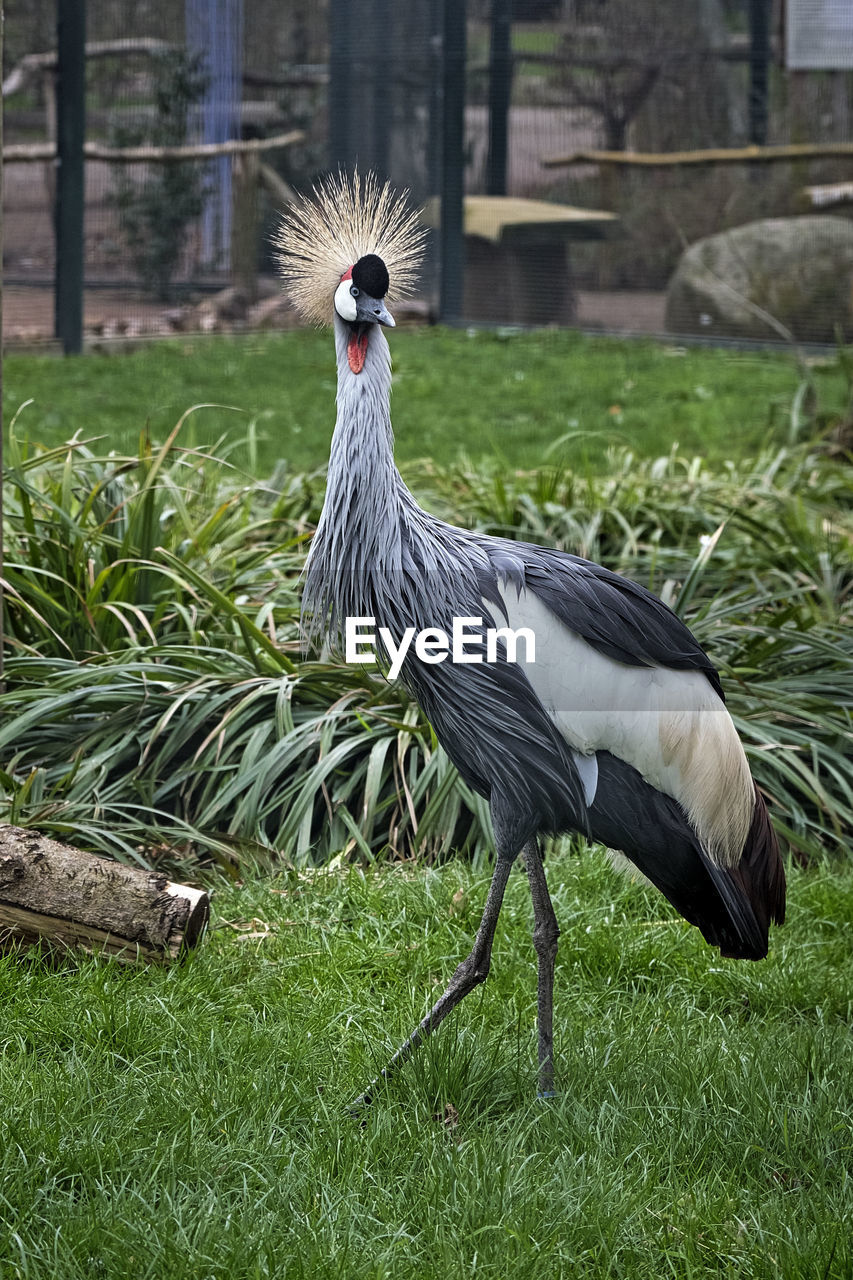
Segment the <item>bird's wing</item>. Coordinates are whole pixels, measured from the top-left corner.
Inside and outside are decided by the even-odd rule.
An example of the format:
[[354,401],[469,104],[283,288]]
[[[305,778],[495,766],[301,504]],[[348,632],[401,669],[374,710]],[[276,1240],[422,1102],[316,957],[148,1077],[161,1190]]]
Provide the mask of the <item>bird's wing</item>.
[[716,670],[687,628],[661,601],[640,587],[590,562],[523,544],[497,544],[492,560],[496,575],[484,597],[497,628],[505,623],[513,633],[525,627],[532,634],[534,646],[517,644],[517,653],[533,691],[571,749],[586,756],[605,750],[631,766],[653,787],[678,801],[712,860],[729,866],[739,859],[752,820],[754,789],[744,752],[723,702]]
[[687,627],[667,605],[647,589],[595,563],[573,555],[525,543],[494,539],[490,559],[499,579],[532,591],[569,630],[580,636],[598,652],[628,666],[656,666],[685,671],[701,671],[723,701],[724,695],[715,666]]

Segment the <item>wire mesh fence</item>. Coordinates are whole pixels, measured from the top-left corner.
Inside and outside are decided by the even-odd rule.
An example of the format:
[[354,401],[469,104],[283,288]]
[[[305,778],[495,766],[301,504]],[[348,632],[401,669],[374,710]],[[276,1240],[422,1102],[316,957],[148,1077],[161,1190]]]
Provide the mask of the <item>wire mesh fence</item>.
[[[459,180],[464,184],[465,275],[459,320],[495,324],[571,324],[604,330],[823,342],[851,336],[853,101],[853,12],[848,5],[762,0],[468,0]],[[88,6],[86,38],[86,130],[83,318],[87,337],[293,324],[278,292],[269,243],[278,210],[291,193],[338,166],[372,168],[411,192],[433,227],[441,224],[440,197],[448,176],[446,0],[366,0],[358,7],[345,0],[102,0]],[[56,163],[51,152],[63,106],[56,93],[57,0],[7,0],[4,60],[5,176],[4,327],[10,341],[50,338],[54,325]],[[415,311],[426,318],[438,314],[441,265],[437,243]],[[177,147],[256,144],[236,154],[163,158]],[[133,163],[113,158],[130,147]]]

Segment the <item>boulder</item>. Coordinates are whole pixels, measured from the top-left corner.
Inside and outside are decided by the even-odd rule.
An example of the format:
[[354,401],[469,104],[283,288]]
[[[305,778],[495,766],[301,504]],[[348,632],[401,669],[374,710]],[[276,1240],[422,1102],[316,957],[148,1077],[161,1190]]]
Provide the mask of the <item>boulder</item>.
[[838,331],[849,342],[853,336],[853,222],[843,217],[806,216],[756,221],[697,241],[684,252],[667,290],[666,327],[671,333],[767,340],[784,338],[786,329],[799,341],[835,342]]

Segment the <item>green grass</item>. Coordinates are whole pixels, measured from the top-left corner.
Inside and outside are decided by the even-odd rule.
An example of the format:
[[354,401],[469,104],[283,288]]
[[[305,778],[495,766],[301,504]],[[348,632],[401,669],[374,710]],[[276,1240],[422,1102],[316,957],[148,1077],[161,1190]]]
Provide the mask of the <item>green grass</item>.
[[513,25],[512,36],[512,44],[513,50],[516,54],[525,52],[542,53],[553,53],[558,48],[560,40],[560,32],[540,23],[532,23],[526,24],[521,23]]
[[621,879],[593,852],[571,859],[561,851],[548,860],[548,874],[563,933],[557,971],[557,1046],[562,1093],[550,1104],[535,1101],[535,976],[526,877],[513,875],[498,933],[491,981],[470,997],[376,1101],[362,1128],[345,1108],[427,1007],[471,943],[488,879],[457,862],[441,870],[332,870],[249,882],[217,893],[214,934],[183,968],[130,970],[96,959],[53,971],[36,958],[0,960],[3,1025],[0,1034],[0,1273],[5,1278],[115,1278],[396,1277],[628,1277],[847,1278],[853,1268],[853,1076],[850,1071],[853,965],[847,936],[853,905],[853,872],[823,868],[793,873],[789,924],[774,934],[771,958],[760,965],[722,961],[658,896]]
[[[35,955],[0,958],[0,1278],[7,1279],[370,1277],[704,1277],[845,1280],[853,1273],[852,864],[844,852],[853,826],[850,467],[819,439],[841,416],[807,409],[800,372],[786,358],[604,342],[554,333],[509,338],[429,330],[392,334],[399,375],[394,401],[400,455],[423,501],[462,523],[587,552],[665,593],[721,663],[739,728],[780,830],[812,863],[791,873],[789,919],[759,966],[721,961],[657,894],[619,879],[595,852],[551,855],[547,870],[563,935],[556,983],[560,1098],[535,1102],[535,975],[525,877],[513,876],[497,939],[492,978],[379,1096],[363,1127],[345,1109],[434,999],[472,942],[486,888],[481,817],[403,694],[333,664],[300,662],[295,644],[298,574],[322,496],[322,478],[277,473],[273,483],[253,483],[194,446],[225,436],[220,450],[255,475],[325,463],[335,395],[329,334],[168,343],[121,357],[8,360],[9,408],[35,393],[7,447],[8,665],[0,706],[1,817],[143,860],[166,841],[190,879],[201,855],[224,856],[245,884],[214,879],[215,929],[183,967],[128,970],[106,960],[51,966]],[[142,426],[162,442],[191,403],[238,403],[243,411],[199,410],[170,447],[137,449]],[[844,358],[815,374],[822,404],[844,402]],[[102,446],[38,452],[74,434],[107,436]],[[256,874],[273,848],[286,851],[271,877]],[[447,860],[449,850],[466,844],[474,861]],[[389,866],[389,849],[419,856]]]
[[[519,76],[533,76],[537,78],[553,77],[555,68],[539,63],[531,63],[523,59],[523,54],[556,54],[559,50],[561,37],[559,29],[555,25],[538,22],[513,22],[511,32],[511,47],[516,60],[515,70],[516,86]],[[468,60],[469,72],[475,66],[483,76],[488,68],[490,49],[490,24],[483,22],[473,22],[469,24],[468,41]]]
[[[667,453],[673,445],[716,461],[750,455],[767,441],[788,439],[788,409],[802,376],[790,355],[675,348],[641,342],[617,342],[558,331],[502,336],[489,332],[459,332],[435,328],[404,330],[389,335],[396,370],[392,408],[399,460],[404,466],[421,457],[450,464],[462,451],[512,467],[539,467],[558,439],[572,437],[557,451],[576,466],[602,468],[608,447],[622,443],[648,458]],[[268,475],[283,458],[294,471],[325,466],[334,419],[335,371],[331,333],[302,331],[280,335],[164,341],[122,355],[92,355],[76,359],[10,354],[5,361],[4,403],[7,420],[29,399],[18,420],[18,434],[47,446],[74,436],[103,437],[105,447],[134,453],[140,432],[149,427],[154,439],[163,440],[186,409],[199,403],[234,407],[198,410],[189,420],[181,438],[185,445],[244,439],[251,425],[257,449],[241,451],[235,460],[259,475]],[[841,398],[842,377],[834,363],[814,371],[821,394],[831,401]]]

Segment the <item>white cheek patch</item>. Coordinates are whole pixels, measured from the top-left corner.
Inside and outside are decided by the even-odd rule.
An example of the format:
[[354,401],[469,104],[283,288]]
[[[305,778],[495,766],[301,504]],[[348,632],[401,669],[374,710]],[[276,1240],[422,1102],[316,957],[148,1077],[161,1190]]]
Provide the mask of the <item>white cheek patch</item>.
[[350,277],[341,281],[335,293],[334,300],[335,309],[341,318],[349,322],[355,322],[357,315],[356,301],[350,292],[352,282]]

